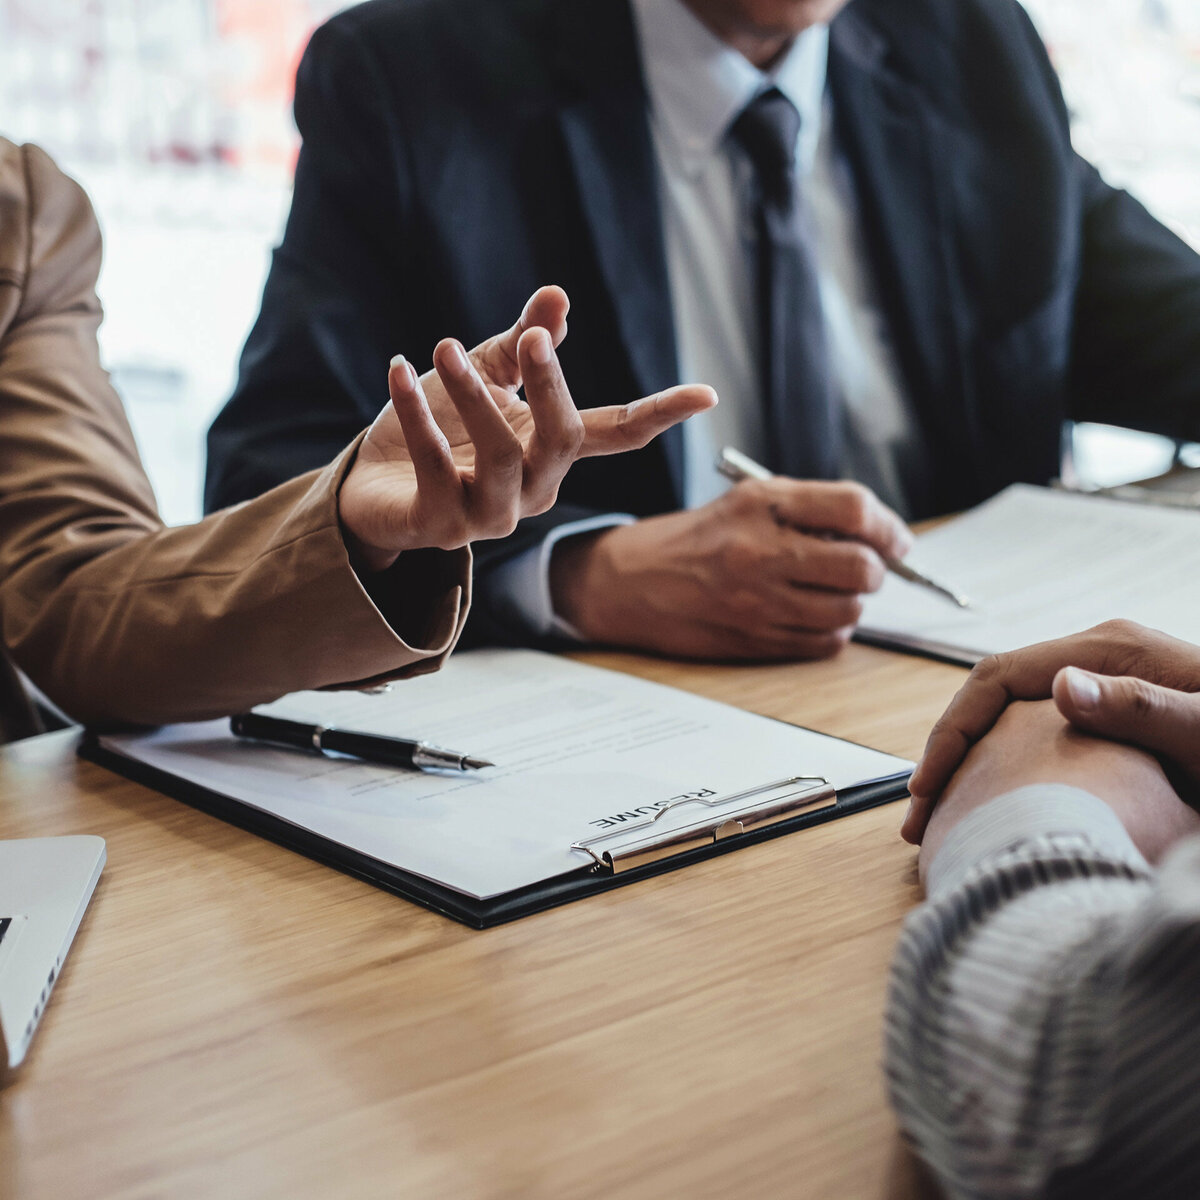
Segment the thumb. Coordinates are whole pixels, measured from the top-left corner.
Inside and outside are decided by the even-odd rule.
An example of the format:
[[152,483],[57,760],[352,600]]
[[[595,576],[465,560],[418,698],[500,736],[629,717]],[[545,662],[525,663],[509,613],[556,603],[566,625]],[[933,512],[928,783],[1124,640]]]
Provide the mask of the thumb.
[[1053,697],[1062,715],[1077,729],[1132,744],[1163,757],[1178,765],[1194,780],[1200,780],[1200,695],[1163,687],[1135,677],[1118,677],[1094,674],[1076,667],[1066,667],[1058,672],[1053,683]]
[[613,454],[640,448],[670,427],[717,404],[717,395],[713,389],[705,385],[679,385],[623,406],[611,406],[582,410],[581,415],[585,432],[584,442],[577,456],[584,457]]

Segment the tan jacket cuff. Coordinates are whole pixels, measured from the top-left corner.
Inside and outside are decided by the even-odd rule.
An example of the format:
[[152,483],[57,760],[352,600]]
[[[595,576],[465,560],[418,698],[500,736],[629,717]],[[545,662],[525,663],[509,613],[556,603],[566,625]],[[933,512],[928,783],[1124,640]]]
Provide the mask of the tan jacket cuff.
[[330,534],[330,546],[324,547],[322,538],[314,538],[313,553],[328,554],[338,567],[331,581],[333,609],[348,638],[336,640],[344,646],[346,680],[326,687],[359,688],[434,671],[442,665],[461,636],[471,599],[472,559],[470,548],[448,551],[431,548],[406,552],[386,571],[375,573],[354,566],[338,515],[338,497],[365,435],[365,430],[313,480],[310,496],[317,509],[314,521]]

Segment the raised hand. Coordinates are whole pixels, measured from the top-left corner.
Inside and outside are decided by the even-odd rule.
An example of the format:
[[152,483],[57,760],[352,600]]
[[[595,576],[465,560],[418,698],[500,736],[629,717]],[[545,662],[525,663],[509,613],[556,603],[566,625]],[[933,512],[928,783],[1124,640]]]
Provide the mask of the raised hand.
[[478,539],[501,537],[511,532],[520,518],[542,512],[553,504],[564,475],[578,458],[639,448],[675,423],[716,403],[712,389],[701,386],[676,387],[627,405],[576,410],[554,350],[566,332],[567,297],[559,288],[542,288],[530,301],[514,327],[466,353],[459,342],[447,338],[434,350],[434,370],[420,379],[403,357],[393,360],[388,379],[391,401],[372,424],[340,491],[339,512],[349,543],[367,569],[384,570],[405,550],[430,546],[451,550]]

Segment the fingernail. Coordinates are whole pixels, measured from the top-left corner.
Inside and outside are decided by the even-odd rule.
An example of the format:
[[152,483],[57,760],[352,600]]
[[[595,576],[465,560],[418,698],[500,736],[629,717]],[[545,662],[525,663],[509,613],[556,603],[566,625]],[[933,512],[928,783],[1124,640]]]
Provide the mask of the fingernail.
[[413,388],[416,386],[417,376],[415,370],[402,353],[392,357],[390,367],[400,371],[408,388]]
[[1068,691],[1074,703],[1079,709],[1087,711],[1093,710],[1099,706],[1101,695],[1099,685],[1093,677],[1078,668],[1068,667],[1065,672],[1065,680]]
[[446,354],[450,366],[456,373],[463,374],[469,372],[469,363],[461,345],[456,341],[449,343]]
[[537,328],[532,333],[528,340],[529,353],[533,361],[541,365],[546,365],[551,361],[552,349],[548,333],[543,329]]

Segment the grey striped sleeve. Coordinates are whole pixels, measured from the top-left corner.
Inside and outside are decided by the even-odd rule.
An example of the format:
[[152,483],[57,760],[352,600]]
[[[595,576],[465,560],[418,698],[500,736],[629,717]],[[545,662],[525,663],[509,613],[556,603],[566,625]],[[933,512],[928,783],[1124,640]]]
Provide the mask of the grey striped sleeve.
[[1181,844],[1155,878],[1105,804],[1071,788],[1029,788],[991,802],[957,825],[931,871],[931,898],[907,919],[894,958],[887,1002],[885,1060],[888,1085],[902,1127],[949,1197],[1200,1197],[1200,838]]

